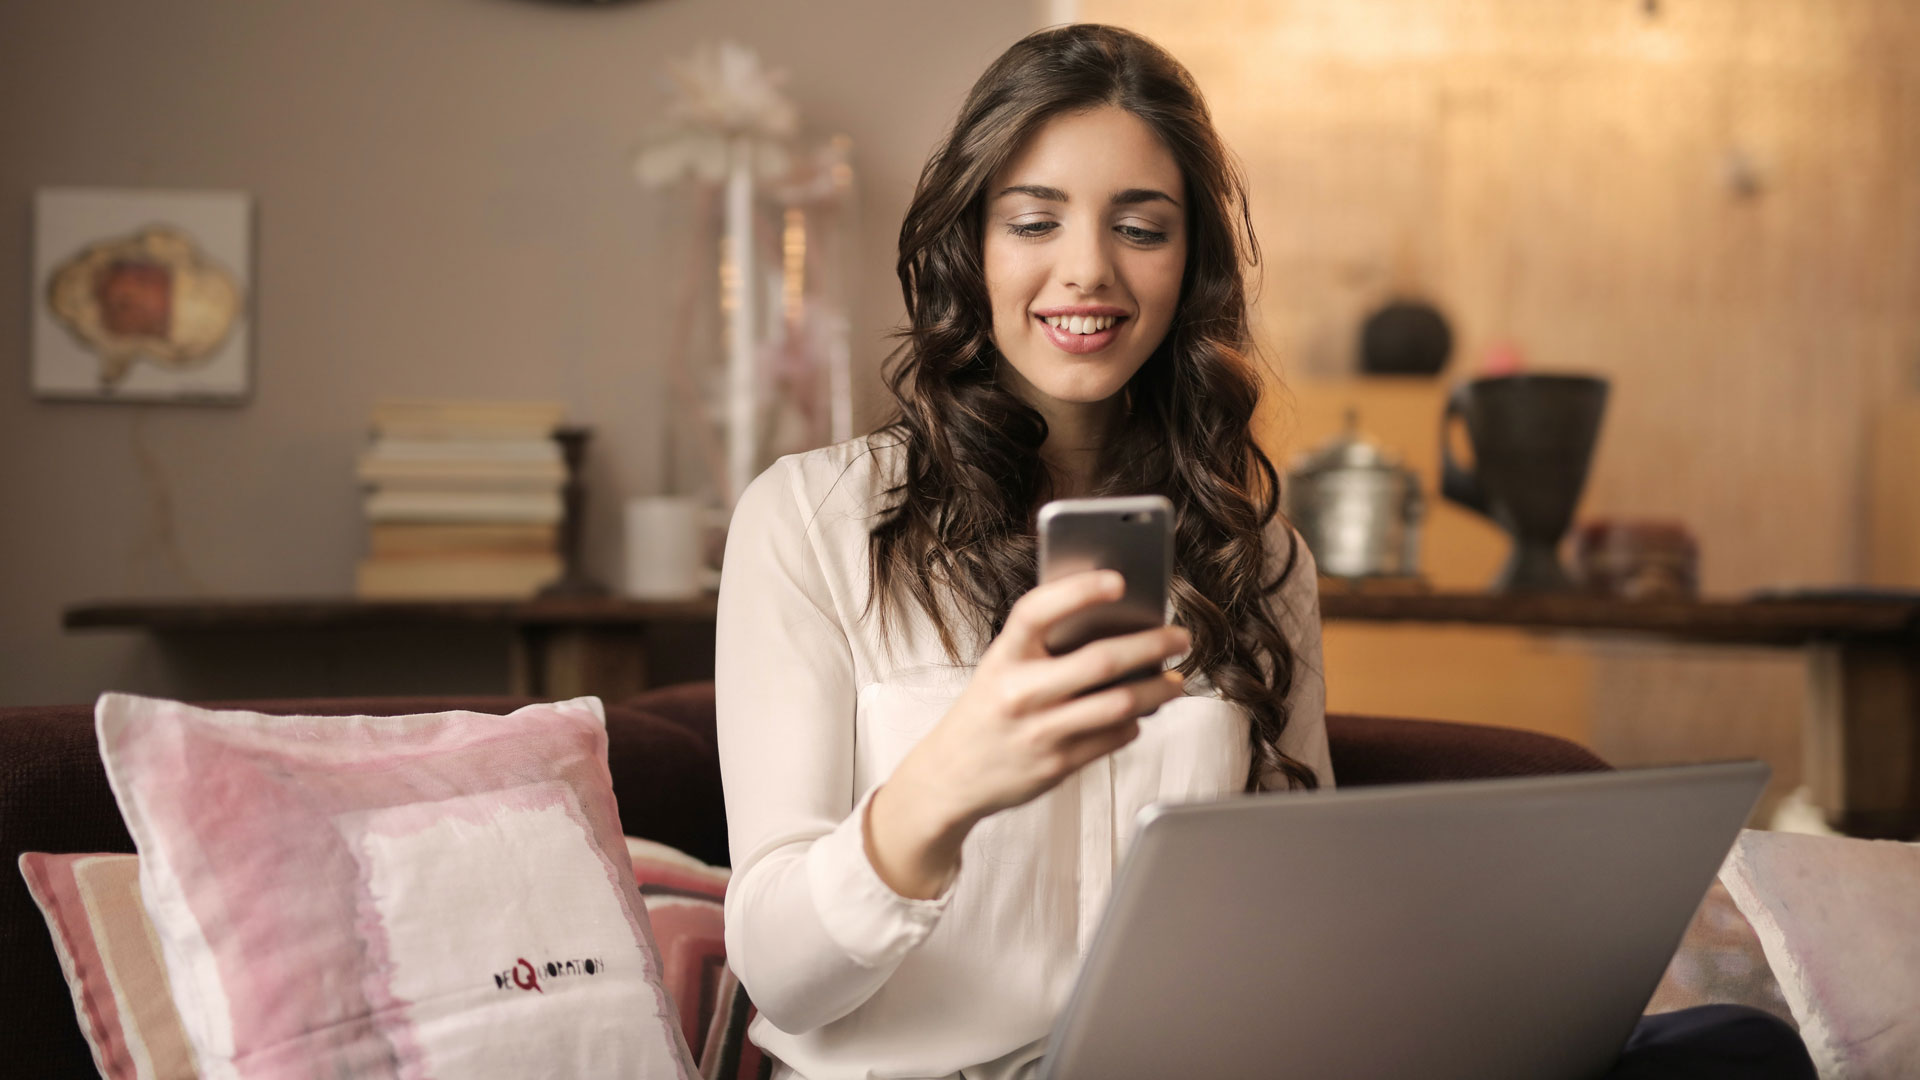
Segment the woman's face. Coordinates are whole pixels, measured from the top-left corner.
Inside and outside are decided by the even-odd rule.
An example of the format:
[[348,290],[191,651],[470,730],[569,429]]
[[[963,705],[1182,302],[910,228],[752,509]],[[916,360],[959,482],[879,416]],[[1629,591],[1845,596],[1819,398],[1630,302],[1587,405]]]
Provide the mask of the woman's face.
[[988,186],[982,251],[996,346],[1014,373],[1014,391],[1045,414],[1059,412],[1057,406],[1089,405],[1113,399],[1166,336],[1179,299],[1187,245],[1184,183],[1175,159],[1143,120],[1116,106],[1054,117],[1030,136]]

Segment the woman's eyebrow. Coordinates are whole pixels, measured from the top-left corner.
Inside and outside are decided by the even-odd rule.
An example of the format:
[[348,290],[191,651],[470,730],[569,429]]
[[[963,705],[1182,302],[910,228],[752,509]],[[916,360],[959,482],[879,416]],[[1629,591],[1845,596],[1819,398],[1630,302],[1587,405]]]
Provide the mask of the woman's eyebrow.
[[[1113,205],[1120,206],[1135,205],[1162,200],[1178,208],[1180,203],[1162,190],[1142,188],[1130,188],[1115,193],[1110,200]],[[1065,203],[1071,200],[1062,189],[1038,185],[1014,185],[1001,190],[995,198],[1011,195],[1026,195],[1046,201]]]
[[1069,201],[1067,194],[1060,189],[1037,185],[1015,185],[1004,189],[998,193],[997,198],[1018,194],[1028,195],[1046,201],[1059,202],[1064,203]]
[[1114,194],[1110,202],[1115,205],[1133,205],[1157,201],[1164,201],[1178,208],[1180,203],[1165,192],[1155,189],[1134,188],[1123,190]]

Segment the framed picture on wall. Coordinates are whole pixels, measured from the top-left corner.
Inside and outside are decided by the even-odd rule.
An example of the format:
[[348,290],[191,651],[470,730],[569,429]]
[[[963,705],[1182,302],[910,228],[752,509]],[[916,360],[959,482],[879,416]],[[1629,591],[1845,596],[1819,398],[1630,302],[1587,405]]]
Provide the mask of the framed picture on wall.
[[30,381],[36,396],[49,399],[201,403],[241,403],[250,393],[251,197],[242,192],[48,188],[35,192]]

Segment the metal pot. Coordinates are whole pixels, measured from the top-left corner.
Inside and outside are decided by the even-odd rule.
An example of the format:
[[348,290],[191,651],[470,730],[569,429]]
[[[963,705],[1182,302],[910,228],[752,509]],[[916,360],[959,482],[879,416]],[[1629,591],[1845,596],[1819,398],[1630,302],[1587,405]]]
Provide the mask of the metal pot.
[[1289,473],[1285,492],[1286,513],[1315,557],[1320,574],[1342,578],[1409,577],[1418,575],[1419,524],[1425,510],[1418,475],[1359,433],[1356,414],[1349,409],[1345,431],[1329,443],[1296,460]]

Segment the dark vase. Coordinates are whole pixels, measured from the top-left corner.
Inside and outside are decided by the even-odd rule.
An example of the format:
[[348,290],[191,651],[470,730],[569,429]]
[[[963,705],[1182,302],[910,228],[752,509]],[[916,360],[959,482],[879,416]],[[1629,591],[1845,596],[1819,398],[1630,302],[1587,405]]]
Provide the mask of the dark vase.
[[[1442,428],[1442,495],[1493,520],[1513,538],[1513,552],[1493,588],[1505,592],[1559,591],[1573,587],[1557,556],[1557,547],[1570,526],[1587,475],[1610,388],[1603,378],[1573,375],[1516,375],[1479,379],[1456,386],[1448,401]],[[1462,466],[1452,456],[1447,440],[1456,416],[1464,422],[1474,458],[1471,468]]]

